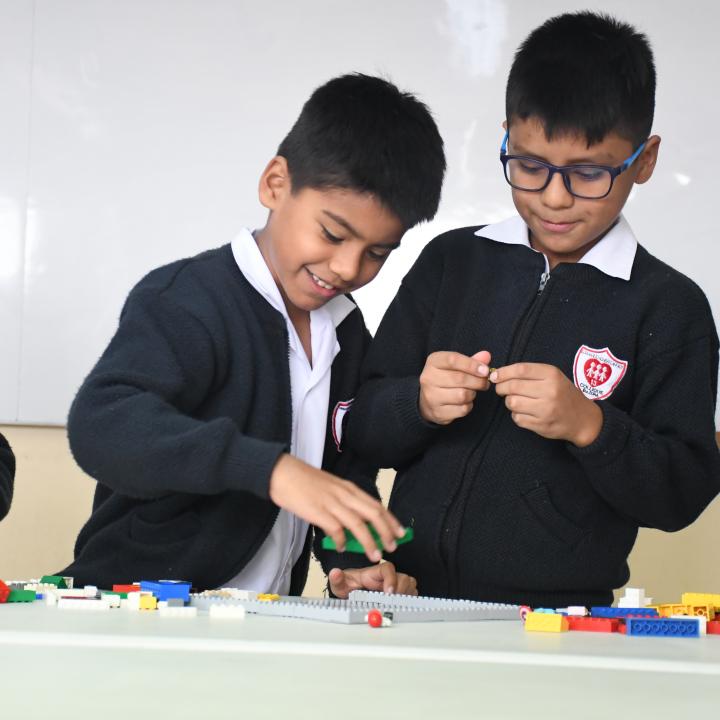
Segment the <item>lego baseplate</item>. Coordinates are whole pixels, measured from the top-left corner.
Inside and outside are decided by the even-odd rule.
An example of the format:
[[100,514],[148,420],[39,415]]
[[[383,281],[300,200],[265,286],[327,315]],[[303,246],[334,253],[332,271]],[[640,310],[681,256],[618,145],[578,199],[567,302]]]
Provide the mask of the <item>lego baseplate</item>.
[[324,599],[283,596],[277,601],[240,600],[192,595],[190,603],[203,611],[217,605],[241,605],[247,613],[268,616],[308,619],[345,624],[358,624],[365,623],[369,611],[374,609],[393,612],[393,622],[429,622],[448,621],[452,622],[494,620],[519,620],[519,606],[401,595],[387,595],[379,592],[353,591],[348,599]]

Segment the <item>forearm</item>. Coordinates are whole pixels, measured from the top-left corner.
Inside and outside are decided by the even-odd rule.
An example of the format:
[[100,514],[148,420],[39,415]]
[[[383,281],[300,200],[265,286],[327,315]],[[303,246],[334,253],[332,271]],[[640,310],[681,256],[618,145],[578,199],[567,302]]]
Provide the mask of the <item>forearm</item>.
[[77,462],[87,473],[120,493],[139,498],[153,498],[172,492],[215,494],[228,490],[244,490],[267,499],[271,472],[280,455],[288,449],[284,444],[256,439],[241,434],[233,420],[223,417],[205,421],[185,415],[153,392],[95,377],[82,388],[72,407],[68,421],[68,433],[71,449]]
[[400,467],[408,463],[426,448],[427,444],[433,441],[441,427],[425,421],[420,414],[418,407],[419,382],[418,377],[371,379],[363,386],[348,415],[344,445],[362,457],[369,458],[380,467]]
[[651,430],[643,427],[627,414],[608,404],[603,406],[603,424],[600,434],[592,444],[584,448],[569,447],[569,451],[579,460],[595,490],[620,514],[630,517],[639,525],[669,531],[679,530],[693,522],[720,490],[720,456],[711,431],[704,434],[708,437],[683,438],[675,434]]

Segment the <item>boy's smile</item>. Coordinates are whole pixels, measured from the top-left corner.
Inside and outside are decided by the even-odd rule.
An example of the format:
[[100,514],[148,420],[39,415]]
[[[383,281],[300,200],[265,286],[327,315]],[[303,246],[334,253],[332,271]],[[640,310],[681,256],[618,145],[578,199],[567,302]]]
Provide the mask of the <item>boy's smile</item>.
[[256,236],[257,243],[286,304],[290,316],[315,310],[337,295],[347,293],[362,287],[375,277],[392,250],[398,247],[404,231],[400,220],[372,195],[338,188],[319,189],[305,188],[296,193],[292,193],[290,177],[284,157],[276,157],[269,164],[260,181],[260,200],[271,212],[266,225]]
[[[606,197],[598,199],[584,199],[573,196],[567,189],[560,173],[555,173],[544,190],[534,192],[512,188],[512,197],[517,210],[528,227],[531,247],[547,256],[551,268],[561,262],[578,262],[612,228],[620,214],[634,183],[644,183],[650,178],[656,161],[660,138],[654,135],[646,141],[645,148],[632,165],[615,178],[612,188]],[[601,141],[589,147],[583,134],[556,135],[549,141],[541,121],[531,117],[525,120],[515,118],[511,120],[508,153],[534,158],[559,166],[589,164],[613,167],[621,165],[635,150],[631,142],[615,133],[610,133]]]

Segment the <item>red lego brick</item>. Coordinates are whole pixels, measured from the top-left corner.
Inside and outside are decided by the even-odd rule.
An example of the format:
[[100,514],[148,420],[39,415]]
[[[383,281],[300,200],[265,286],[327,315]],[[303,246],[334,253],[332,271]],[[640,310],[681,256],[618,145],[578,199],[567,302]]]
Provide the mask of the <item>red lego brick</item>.
[[720,620],[715,620],[707,622],[707,634],[720,635]]
[[112,588],[112,592],[122,593],[135,592],[139,592],[141,589],[140,585],[130,584],[115,584]]
[[619,632],[619,627],[620,623],[618,619],[614,618],[599,618],[575,616],[568,616],[569,628],[572,631],[609,632]]
[[10,588],[0,579],[0,603],[5,603],[10,595]]

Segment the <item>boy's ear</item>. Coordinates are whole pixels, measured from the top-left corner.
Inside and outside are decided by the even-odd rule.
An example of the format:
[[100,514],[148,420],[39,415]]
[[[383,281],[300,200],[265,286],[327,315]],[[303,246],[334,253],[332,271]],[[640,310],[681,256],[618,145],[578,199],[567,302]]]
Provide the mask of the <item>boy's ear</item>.
[[290,192],[291,188],[291,183],[289,170],[287,160],[281,156],[275,156],[267,165],[260,178],[258,190],[260,203],[269,210],[274,210]]
[[638,164],[638,171],[634,182],[640,184],[647,182],[651,177],[656,165],[661,139],[658,135],[652,135],[646,142],[645,147],[637,160]]

